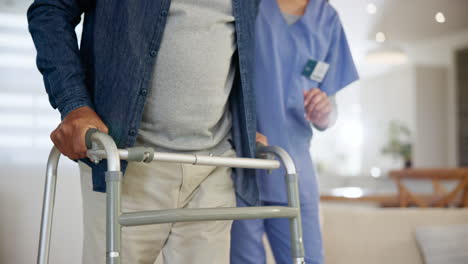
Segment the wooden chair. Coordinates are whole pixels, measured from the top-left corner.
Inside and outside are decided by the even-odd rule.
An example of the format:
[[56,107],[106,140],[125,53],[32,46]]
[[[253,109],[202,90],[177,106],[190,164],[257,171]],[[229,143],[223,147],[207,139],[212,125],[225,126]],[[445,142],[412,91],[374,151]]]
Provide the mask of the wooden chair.
[[[413,205],[420,207],[446,207],[451,206],[468,207],[468,168],[456,168],[452,169],[414,169],[394,170],[389,173],[389,177],[397,184],[398,189],[399,207],[407,207]],[[417,194],[408,189],[403,180],[411,180],[432,181],[433,192],[430,196],[426,195]],[[440,181],[456,181],[457,183],[456,187],[451,191],[447,191]]]

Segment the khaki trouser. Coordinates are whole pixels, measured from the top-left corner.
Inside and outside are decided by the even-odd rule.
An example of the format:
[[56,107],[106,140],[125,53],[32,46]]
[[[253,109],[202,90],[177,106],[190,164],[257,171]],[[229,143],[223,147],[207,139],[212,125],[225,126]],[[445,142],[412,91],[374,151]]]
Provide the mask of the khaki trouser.
[[[169,163],[154,162],[149,164],[145,163],[130,163],[123,179],[122,192],[122,212],[178,208],[235,207],[235,197],[230,168]],[[214,263],[218,264],[229,263],[231,221],[216,221],[212,222],[191,222],[130,227],[124,227],[122,233],[122,247],[121,258],[123,264],[153,264],[161,253],[165,264],[207,264]],[[105,264],[105,194],[92,191],[91,170],[86,164],[80,162],[80,170],[82,186],[84,229],[83,264]],[[235,152],[230,150],[222,156],[235,156]]]

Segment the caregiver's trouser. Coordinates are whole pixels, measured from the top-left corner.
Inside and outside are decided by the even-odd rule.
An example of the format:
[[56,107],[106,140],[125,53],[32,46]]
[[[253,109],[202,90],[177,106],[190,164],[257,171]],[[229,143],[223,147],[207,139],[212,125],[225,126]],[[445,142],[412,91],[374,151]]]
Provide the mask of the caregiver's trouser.
[[[235,198],[230,168],[159,162],[145,163],[135,163],[130,163],[123,179],[122,190],[122,211],[126,212],[178,208],[184,208],[235,207]],[[124,227],[122,233],[122,264],[153,264],[161,252],[165,264],[192,264],[229,263],[230,231],[232,221],[215,221],[211,222],[187,222],[131,227]],[[80,162],[80,169],[82,185],[84,229],[83,254],[83,264],[105,263],[105,240],[106,198],[105,193],[92,192],[91,170],[88,166]],[[226,157],[235,157],[235,152],[231,149],[222,155]]]
[[[289,264],[291,259],[291,251],[289,222],[288,219],[267,219],[237,220],[232,224],[231,240],[231,264],[264,264],[266,260],[264,247],[262,237],[266,233],[277,264]],[[303,233],[303,240],[305,252],[305,262],[308,264],[323,264],[323,250],[320,226],[320,219],[317,201],[308,203],[306,200],[301,206]],[[263,202],[262,206],[287,206],[287,204],[268,202]],[[237,198],[237,206],[242,207],[248,206],[241,200]]]

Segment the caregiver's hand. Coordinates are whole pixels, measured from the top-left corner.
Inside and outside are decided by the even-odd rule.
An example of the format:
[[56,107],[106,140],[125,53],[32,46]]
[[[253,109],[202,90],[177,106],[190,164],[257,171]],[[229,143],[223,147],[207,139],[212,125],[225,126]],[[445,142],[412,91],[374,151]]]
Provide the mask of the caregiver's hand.
[[268,140],[266,136],[260,133],[256,132],[256,142],[260,143],[266,146],[268,145]]
[[331,114],[333,111],[333,107],[332,103],[327,95],[318,88],[313,88],[308,91],[304,91],[304,107],[306,115],[306,119],[311,122],[316,126],[321,128],[325,128],[329,126]]
[[94,110],[88,107],[80,107],[70,112],[62,121],[56,129],[52,132],[50,136],[54,144],[62,154],[74,160],[86,157],[86,152],[87,150],[85,142],[85,135],[88,129],[92,128],[96,128],[102,132],[108,133],[108,129]]

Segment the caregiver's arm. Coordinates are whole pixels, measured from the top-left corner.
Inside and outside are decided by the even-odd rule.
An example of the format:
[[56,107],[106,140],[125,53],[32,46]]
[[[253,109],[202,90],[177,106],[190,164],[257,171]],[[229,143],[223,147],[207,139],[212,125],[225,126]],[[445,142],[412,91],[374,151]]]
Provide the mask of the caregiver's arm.
[[266,146],[268,145],[268,140],[266,136],[258,132],[256,132],[256,142],[262,144]]
[[318,88],[314,88],[308,91],[304,91],[304,108],[306,115],[306,119],[312,123],[318,130],[324,130],[332,126],[336,123],[337,117],[337,108],[335,98],[334,96],[328,96]]

